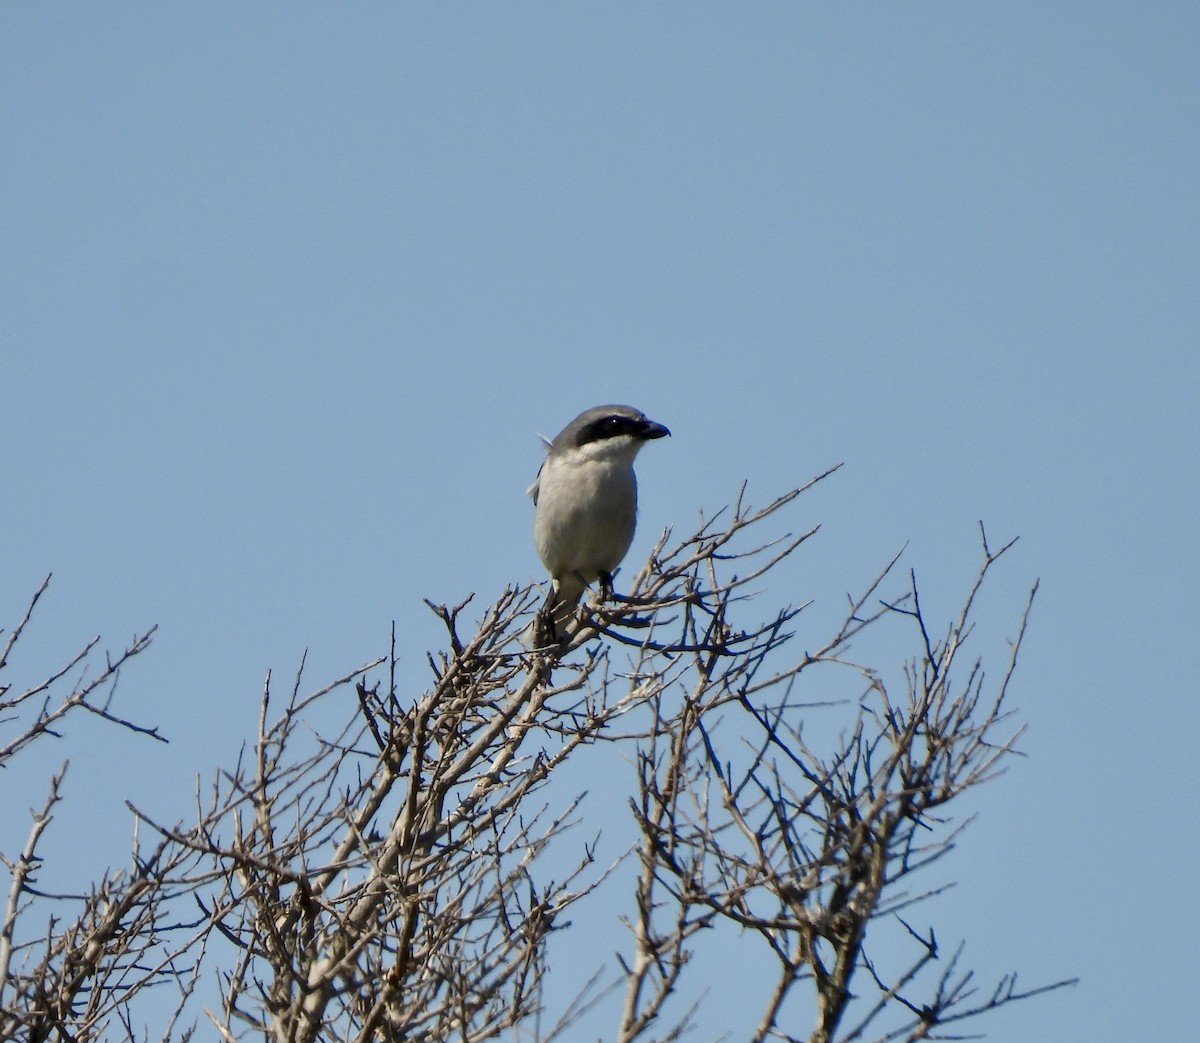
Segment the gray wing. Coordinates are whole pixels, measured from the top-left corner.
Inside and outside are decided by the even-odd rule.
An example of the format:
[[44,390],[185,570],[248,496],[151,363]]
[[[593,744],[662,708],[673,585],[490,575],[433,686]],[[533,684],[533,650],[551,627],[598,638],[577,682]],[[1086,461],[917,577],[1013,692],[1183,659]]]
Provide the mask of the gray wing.
[[531,497],[535,506],[537,505],[538,501],[539,488],[540,478],[544,464],[540,468],[534,482],[525,492]]

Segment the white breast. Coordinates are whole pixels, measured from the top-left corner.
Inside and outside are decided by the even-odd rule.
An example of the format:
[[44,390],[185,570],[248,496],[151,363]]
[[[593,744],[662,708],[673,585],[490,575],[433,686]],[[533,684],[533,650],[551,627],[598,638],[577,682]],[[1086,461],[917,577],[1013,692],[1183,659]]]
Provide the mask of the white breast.
[[612,573],[627,553],[633,538],[636,520],[636,480],[632,466],[639,444],[620,445],[616,439],[558,456],[548,457],[538,478],[534,532],[535,544],[545,566],[556,581],[574,577],[586,584],[594,582],[601,573]]

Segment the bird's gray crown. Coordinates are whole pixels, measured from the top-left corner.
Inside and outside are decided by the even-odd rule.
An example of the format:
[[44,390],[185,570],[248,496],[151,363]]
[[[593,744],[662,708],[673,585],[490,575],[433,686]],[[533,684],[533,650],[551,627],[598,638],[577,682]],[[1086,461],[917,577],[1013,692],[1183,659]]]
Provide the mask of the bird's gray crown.
[[671,433],[665,426],[650,420],[641,411],[626,405],[611,404],[593,407],[583,412],[561,431],[552,444],[553,448],[579,447],[591,442],[627,435],[642,440],[648,440],[666,436]]

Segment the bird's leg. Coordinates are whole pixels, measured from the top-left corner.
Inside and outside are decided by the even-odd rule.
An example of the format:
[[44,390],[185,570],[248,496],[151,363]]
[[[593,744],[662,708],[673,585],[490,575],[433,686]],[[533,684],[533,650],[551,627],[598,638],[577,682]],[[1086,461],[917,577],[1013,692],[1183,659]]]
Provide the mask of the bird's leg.
[[614,599],[613,580],[612,574],[606,571],[601,571],[599,575],[600,591],[602,601],[610,601]]

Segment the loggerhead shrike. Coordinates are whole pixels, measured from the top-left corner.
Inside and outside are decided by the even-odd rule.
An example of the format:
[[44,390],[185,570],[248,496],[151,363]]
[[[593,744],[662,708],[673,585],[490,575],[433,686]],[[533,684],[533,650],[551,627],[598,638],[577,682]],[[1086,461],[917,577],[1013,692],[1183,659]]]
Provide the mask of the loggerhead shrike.
[[637,486],[632,462],[646,441],[670,435],[669,430],[630,406],[602,405],[586,410],[565,427],[548,446],[547,455],[529,492],[535,504],[534,543],[554,583],[540,618],[550,637],[557,640],[587,585],[599,579],[604,594],[611,594],[612,575],[631,545],[636,524]]

